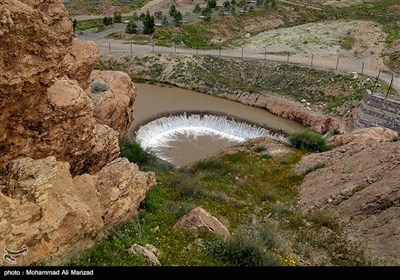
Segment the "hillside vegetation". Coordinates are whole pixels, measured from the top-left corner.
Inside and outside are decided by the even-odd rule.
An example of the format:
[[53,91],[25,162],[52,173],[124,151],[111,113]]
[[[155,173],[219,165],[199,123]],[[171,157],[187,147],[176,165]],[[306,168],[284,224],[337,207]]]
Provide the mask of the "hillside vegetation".
[[[91,249],[71,261],[71,265],[142,265],[147,264],[143,258],[128,253],[127,249],[134,244],[153,244],[159,251],[159,259],[162,265],[172,266],[203,265],[239,265],[243,266],[274,265],[364,265],[365,261],[361,252],[343,237],[341,228],[331,216],[319,212],[307,213],[297,208],[298,188],[303,179],[303,174],[292,174],[292,168],[300,159],[304,153],[288,148],[284,154],[276,155],[267,142],[250,143],[213,158],[198,162],[187,168],[172,169],[145,167],[156,171],[158,183],[147,195],[140,208],[139,215],[128,222],[117,227],[106,240],[100,241]],[[201,206],[225,224],[233,236],[225,241],[207,232],[191,233],[179,231],[173,227],[177,220],[197,206]]]

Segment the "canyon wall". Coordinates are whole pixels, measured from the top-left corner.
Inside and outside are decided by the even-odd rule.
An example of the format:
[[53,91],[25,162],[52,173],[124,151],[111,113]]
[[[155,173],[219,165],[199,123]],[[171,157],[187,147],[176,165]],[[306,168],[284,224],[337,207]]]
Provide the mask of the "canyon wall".
[[127,75],[121,72],[92,72],[99,57],[98,47],[93,42],[82,42],[73,37],[72,24],[64,7],[59,0],[0,0],[0,91],[0,237],[0,251],[5,252],[28,248],[27,254],[13,258],[12,254],[5,254],[0,265],[27,265],[59,258],[89,246],[111,226],[126,219],[134,214],[145,194],[155,183],[154,174],[140,172],[137,166],[119,157],[118,137],[124,135],[133,120],[133,105],[136,90],[134,85]]

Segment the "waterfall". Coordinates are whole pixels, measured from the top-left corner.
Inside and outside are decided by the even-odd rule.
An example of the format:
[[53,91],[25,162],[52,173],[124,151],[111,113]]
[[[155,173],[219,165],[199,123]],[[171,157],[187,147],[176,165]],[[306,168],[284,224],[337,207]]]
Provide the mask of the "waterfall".
[[239,143],[251,139],[259,137],[268,137],[285,143],[289,143],[285,136],[272,132],[264,128],[230,119],[224,116],[192,114],[188,115],[185,113],[181,115],[163,117],[150,122],[140,127],[136,133],[136,141],[145,149],[150,149],[157,155],[162,158],[158,153],[159,149],[168,147],[168,143],[176,138],[177,135],[190,135],[194,137],[205,135],[220,138]]

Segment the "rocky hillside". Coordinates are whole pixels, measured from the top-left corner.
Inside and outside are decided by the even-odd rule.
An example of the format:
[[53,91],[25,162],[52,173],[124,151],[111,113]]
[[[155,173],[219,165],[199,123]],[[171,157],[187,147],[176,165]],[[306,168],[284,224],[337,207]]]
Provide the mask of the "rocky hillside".
[[52,1],[36,0],[0,0],[0,69],[0,186],[0,207],[3,214],[0,224],[0,250],[16,251],[27,245],[29,249],[27,254],[16,259],[12,254],[0,264],[16,263],[20,265],[35,264],[51,256],[56,257],[87,247],[111,225],[123,220],[135,212],[146,191],[155,184],[154,174],[140,172],[137,166],[119,158],[118,134],[125,134],[133,118],[132,112],[136,88],[127,75],[120,72],[91,72],[98,59],[98,47],[93,43],[80,41],[73,38],[72,24],[64,7],[59,0]]
[[400,252],[400,172],[400,145],[398,133],[384,128],[370,128],[358,130],[350,134],[335,136],[330,140],[330,144],[339,147],[324,153],[308,155],[302,159],[296,168],[298,172],[308,172],[300,188],[300,203],[304,209],[312,211],[318,209],[332,212],[341,221],[349,237],[363,245],[368,258],[376,263],[398,265],[400,261],[398,257]]

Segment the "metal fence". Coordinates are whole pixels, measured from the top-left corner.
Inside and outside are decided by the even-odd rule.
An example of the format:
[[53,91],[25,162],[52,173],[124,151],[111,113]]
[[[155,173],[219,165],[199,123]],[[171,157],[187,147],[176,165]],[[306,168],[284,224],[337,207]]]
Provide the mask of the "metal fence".
[[290,52],[272,53],[268,52],[266,48],[257,48],[241,47],[233,49],[222,49],[222,48],[210,50],[177,48],[176,46],[170,47],[151,45],[141,45],[129,43],[104,41],[97,41],[102,54],[114,54],[121,53],[142,54],[151,53],[166,54],[189,55],[203,55],[247,59],[253,59],[298,64],[321,69],[330,69],[355,74],[353,75],[362,74],[371,77],[377,80],[380,79],[389,84],[389,90],[393,87],[400,90],[400,83],[399,76],[393,73],[379,69],[373,68],[363,61],[352,60],[348,58],[340,57],[322,57],[311,54],[302,56],[289,53]]

